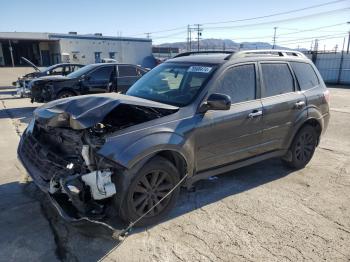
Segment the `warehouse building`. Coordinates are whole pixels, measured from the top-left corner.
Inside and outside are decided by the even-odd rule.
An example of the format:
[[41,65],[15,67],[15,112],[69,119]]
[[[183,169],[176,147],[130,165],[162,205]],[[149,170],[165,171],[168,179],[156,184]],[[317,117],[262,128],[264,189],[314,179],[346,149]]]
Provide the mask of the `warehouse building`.
[[136,64],[148,67],[152,67],[151,63],[153,62],[152,51],[152,40],[143,38],[118,37],[104,36],[100,33],[85,35],[79,35],[75,32],[71,32],[67,34],[47,33],[33,33],[11,32],[0,32],[0,66],[22,66],[23,63],[19,57],[25,57],[38,66],[47,66],[63,62],[68,62],[86,64],[101,62],[102,58],[109,58],[114,59],[121,63],[129,63]]

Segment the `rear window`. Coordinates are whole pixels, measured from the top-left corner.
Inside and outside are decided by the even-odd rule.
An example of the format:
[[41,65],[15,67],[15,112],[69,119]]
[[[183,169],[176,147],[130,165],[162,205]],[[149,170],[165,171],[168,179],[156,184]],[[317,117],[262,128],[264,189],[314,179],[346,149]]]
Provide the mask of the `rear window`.
[[307,90],[312,88],[318,85],[319,81],[317,76],[314,70],[310,64],[299,62],[292,62],[290,63],[294,71],[299,84],[301,90]]
[[293,77],[287,64],[281,63],[272,63],[270,64],[266,63],[261,64],[262,72],[262,76],[265,88],[265,93],[264,97],[268,97],[291,92],[294,92],[294,82]]

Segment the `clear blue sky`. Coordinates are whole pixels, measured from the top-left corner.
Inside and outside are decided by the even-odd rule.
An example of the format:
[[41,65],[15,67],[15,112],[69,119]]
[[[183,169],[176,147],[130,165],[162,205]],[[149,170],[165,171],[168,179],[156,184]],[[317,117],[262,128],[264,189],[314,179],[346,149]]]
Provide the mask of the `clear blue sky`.
[[[243,1],[225,0],[178,0],[174,1],[162,0],[137,1],[123,0],[101,0],[97,1],[87,0],[83,1],[65,0],[6,0],[1,2],[0,17],[0,32],[50,32],[65,33],[69,31],[76,31],[81,34],[100,32],[106,35],[116,36],[121,32],[123,36],[134,36],[145,37],[145,32],[151,32],[183,27],[174,31],[158,33],[153,33],[152,37],[155,44],[165,42],[184,41],[186,37],[185,26],[189,24],[215,22],[248,18],[272,14],[324,3],[332,0],[295,0],[291,1],[273,0],[266,1],[258,0]],[[320,40],[320,48],[327,44],[326,48],[331,49],[336,43],[341,47],[346,32],[350,30],[350,25],[345,24],[350,18],[350,0],[291,14],[278,16],[264,19],[234,23],[211,25],[204,25],[203,38],[225,38],[234,40],[238,42],[249,41],[260,41],[272,42],[273,27],[277,25],[277,43],[285,46],[296,47],[297,45],[309,47],[311,42],[304,38],[311,37],[337,37],[339,38]],[[326,12],[338,9],[343,9],[339,11],[297,20],[281,21],[277,20],[303,16],[322,12]],[[333,25],[343,23],[342,25],[311,31],[294,33],[298,31]],[[209,27],[236,26],[231,28],[211,28]],[[242,26],[248,24],[257,24],[254,26]]]

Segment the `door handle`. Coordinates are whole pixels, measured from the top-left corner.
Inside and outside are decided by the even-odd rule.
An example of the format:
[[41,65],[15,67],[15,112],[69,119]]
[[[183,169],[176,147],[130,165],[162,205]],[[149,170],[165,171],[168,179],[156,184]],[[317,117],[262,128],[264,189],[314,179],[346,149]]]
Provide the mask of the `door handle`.
[[299,101],[295,103],[295,107],[296,109],[300,109],[304,107],[305,106],[305,102],[303,101]]
[[259,111],[255,110],[249,114],[248,117],[249,119],[253,119],[254,118],[262,115],[262,111],[260,109]]

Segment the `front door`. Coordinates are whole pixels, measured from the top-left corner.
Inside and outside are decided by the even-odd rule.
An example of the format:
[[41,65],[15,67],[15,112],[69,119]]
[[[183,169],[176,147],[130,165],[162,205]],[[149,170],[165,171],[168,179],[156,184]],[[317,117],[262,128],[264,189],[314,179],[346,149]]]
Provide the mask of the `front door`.
[[265,144],[264,151],[270,151],[282,149],[285,145],[285,142],[290,134],[293,127],[297,121],[301,121],[307,117],[306,104],[306,99],[303,93],[298,90],[296,82],[294,78],[290,67],[288,63],[276,62],[265,62],[260,64],[261,71],[262,89],[263,119],[263,141]]
[[210,93],[220,93],[230,95],[232,103],[230,110],[224,111],[209,111],[204,115],[201,123],[199,123],[199,127],[196,138],[197,154],[197,171],[203,171],[215,167],[224,165],[254,156],[259,154],[260,150],[262,134],[262,105],[259,96],[257,81],[256,64],[251,63],[236,65],[227,69],[219,80],[217,89]]
[[115,66],[111,65],[105,65],[107,66],[99,67],[87,75],[83,82],[83,89],[88,91],[86,92],[90,93],[98,93],[109,92],[110,87],[115,81]]

